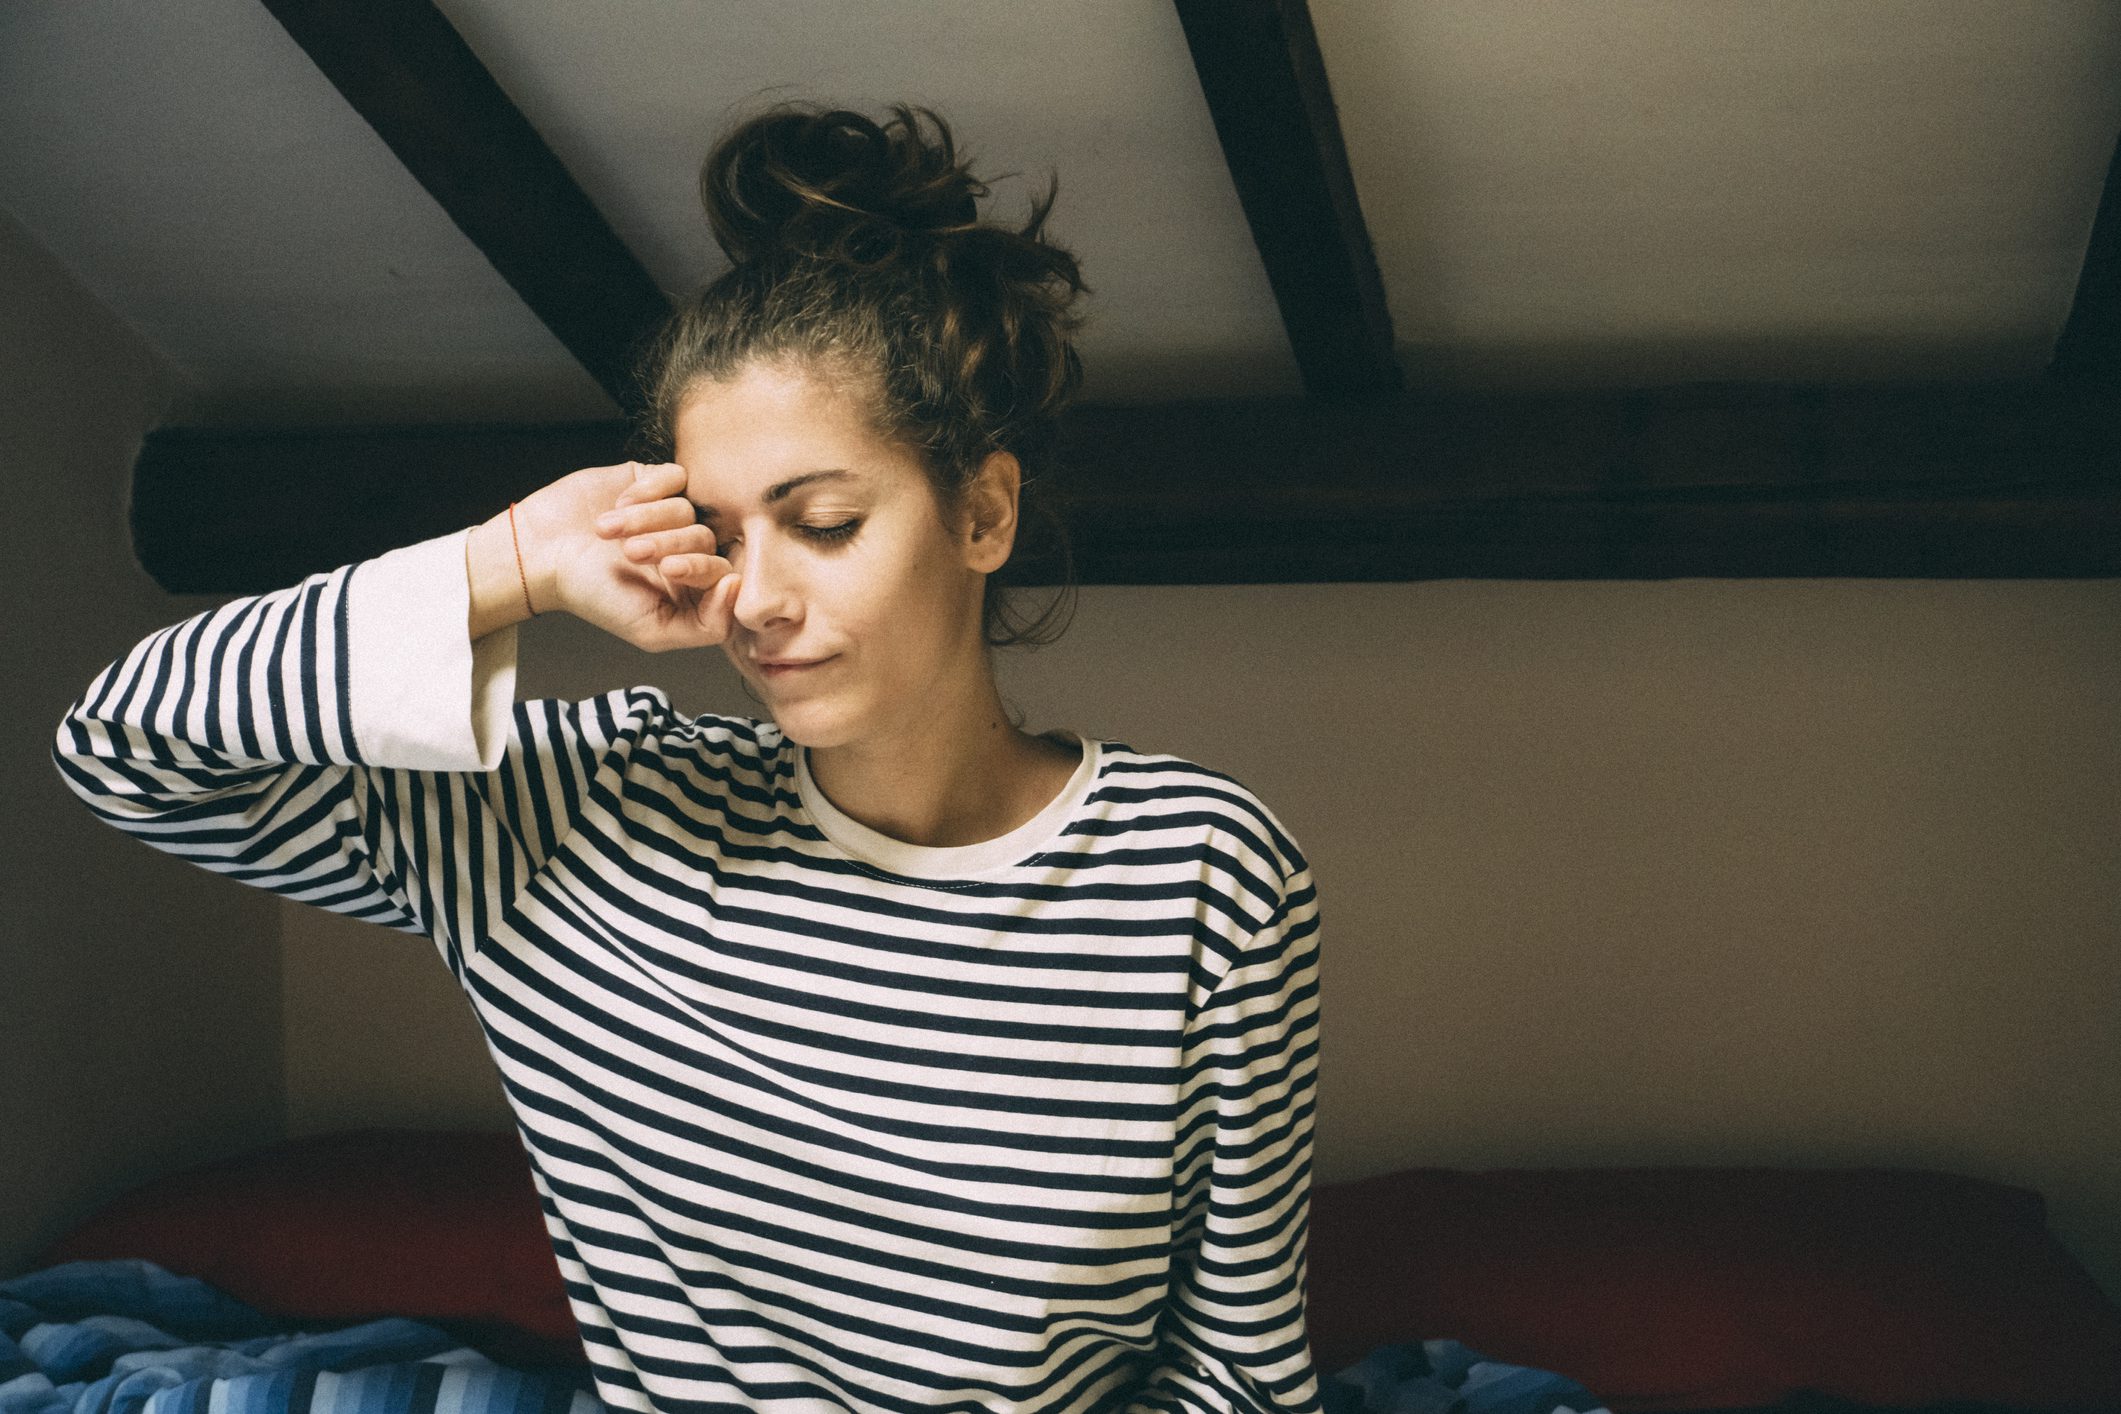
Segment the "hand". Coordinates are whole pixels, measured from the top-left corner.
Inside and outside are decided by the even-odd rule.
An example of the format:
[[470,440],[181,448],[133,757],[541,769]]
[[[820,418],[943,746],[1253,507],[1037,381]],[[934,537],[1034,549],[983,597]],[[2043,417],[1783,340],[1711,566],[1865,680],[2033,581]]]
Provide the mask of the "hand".
[[[727,559],[716,555],[712,529],[698,523],[695,508],[684,498],[685,472],[678,464],[628,464],[580,470],[547,485],[517,505],[527,556],[535,545],[549,599],[568,612],[650,653],[718,645],[730,638],[739,577]],[[599,521],[609,511],[612,523]]]

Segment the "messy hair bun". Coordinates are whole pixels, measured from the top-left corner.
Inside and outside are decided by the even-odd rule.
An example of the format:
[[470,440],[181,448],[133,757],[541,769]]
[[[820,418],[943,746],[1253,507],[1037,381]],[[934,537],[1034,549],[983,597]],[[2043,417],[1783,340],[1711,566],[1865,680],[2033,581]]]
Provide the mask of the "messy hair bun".
[[[1072,554],[1054,485],[1060,417],[1083,380],[1073,338],[1084,320],[1071,307],[1085,286],[1076,257],[1041,234],[1058,190],[1056,177],[1020,229],[981,222],[976,204],[990,189],[959,159],[949,124],[928,108],[894,103],[882,125],[857,112],[790,101],[741,121],[716,143],[701,167],[700,191],[708,223],[732,266],[674,311],[651,342],[636,371],[643,391],[636,440],[647,456],[669,459],[681,403],[699,379],[730,380],[752,361],[790,359],[841,384],[866,407],[878,432],[917,451],[946,514],[958,515],[964,493],[989,452],[1009,450],[1021,463],[1019,535],[1009,563],[988,580],[983,632],[992,646],[1031,645],[1059,636],[1054,614],[1074,592]],[[1011,599],[1026,565],[1057,571],[1061,590],[1039,618],[1024,623]]]
[[778,257],[809,256],[873,267],[899,254],[906,234],[930,238],[977,225],[976,198],[989,190],[956,161],[952,134],[939,118],[936,143],[922,143],[914,111],[899,104],[891,130],[844,109],[812,117],[784,107],[751,120],[731,134],[708,158],[701,173],[701,196],[716,239],[733,264]]

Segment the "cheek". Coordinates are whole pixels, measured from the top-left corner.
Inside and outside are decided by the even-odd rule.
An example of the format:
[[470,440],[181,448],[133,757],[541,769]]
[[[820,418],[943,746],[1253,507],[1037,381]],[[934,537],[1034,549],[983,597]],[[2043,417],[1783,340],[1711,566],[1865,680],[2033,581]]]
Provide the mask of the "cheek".
[[901,660],[929,657],[944,625],[956,619],[965,588],[962,576],[948,573],[954,547],[942,536],[893,527],[897,533],[861,537],[841,553],[815,560],[808,608],[835,637],[866,644],[891,644],[890,658]]
[[848,551],[819,562],[812,584],[811,613],[825,616],[832,631],[865,642],[900,640],[918,635],[920,624],[928,615],[926,578],[916,571],[907,553],[897,546],[876,545]]
[[925,536],[905,536],[886,541],[881,536],[865,555],[850,555],[847,578],[846,591],[860,600],[879,606],[921,606],[930,609],[949,600],[954,590],[953,577],[947,571],[950,546]]

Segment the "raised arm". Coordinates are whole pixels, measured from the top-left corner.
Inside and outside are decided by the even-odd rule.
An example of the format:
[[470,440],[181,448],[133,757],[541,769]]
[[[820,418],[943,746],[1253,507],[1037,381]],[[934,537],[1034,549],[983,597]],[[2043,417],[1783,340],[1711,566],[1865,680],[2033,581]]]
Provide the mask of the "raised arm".
[[684,496],[684,467],[632,463],[581,469],[543,486],[516,507],[474,527],[311,576],[293,587],[238,599],[150,635],[99,674],[60,722],[51,755],[65,783],[101,817],[152,846],[257,887],[434,940],[461,983],[464,956],[639,751],[656,751],[671,706],[660,688],[634,687],[573,703],[545,700],[515,704],[516,624],[535,610],[564,610],[649,652],[710,646],[729,635],[737,577]]
[[147,844],[258,888],[434,940],[454,974],[519,888],[558,847],[628,753],[654,736],[670,705],[659,689],[635,688],[577,702],[514,702],[518,611],[474,643],[467,529],[314,575],[284,589],[237,599],[149,635],[96,676],[58,725],[51,756],[65,782],[97,815]]
[[1189,1026],[1179,1137],[1178,1191],[1171,1296],[1159,1328],[1161,1356],[1125,1414],[1318,1414],[1323,1405],[1305,1324],[1306,1260],[1319,1037],[1319,916],[1311,872],[1297,855],[1299,867],[1286,881],[1274,913]]

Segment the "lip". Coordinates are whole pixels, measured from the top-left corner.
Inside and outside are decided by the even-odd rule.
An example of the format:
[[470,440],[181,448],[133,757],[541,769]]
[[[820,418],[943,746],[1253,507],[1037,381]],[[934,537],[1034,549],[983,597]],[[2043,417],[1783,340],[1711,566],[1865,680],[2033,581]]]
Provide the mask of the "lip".
[[837,655],[814,660],[774,662],[759,661],[758,665],[762,673],[769,677],[779,677],[822,665],[833,660]]

